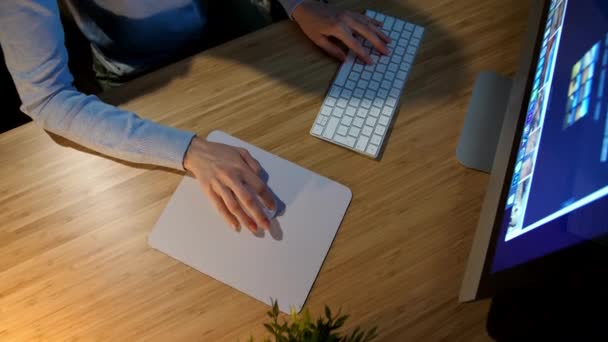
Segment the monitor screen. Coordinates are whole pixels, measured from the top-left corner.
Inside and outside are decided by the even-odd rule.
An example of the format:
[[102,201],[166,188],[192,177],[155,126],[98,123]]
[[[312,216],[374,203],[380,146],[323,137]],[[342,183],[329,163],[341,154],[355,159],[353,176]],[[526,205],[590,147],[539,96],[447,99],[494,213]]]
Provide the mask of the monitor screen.
[[489,273],[495,273],[608,234],[608,100],[606,75],[608,67],[608,0],[551,0],[538,55],[526,112],[515,158],[511,177],[504,203],[504,213],[499,219],[500,226]]

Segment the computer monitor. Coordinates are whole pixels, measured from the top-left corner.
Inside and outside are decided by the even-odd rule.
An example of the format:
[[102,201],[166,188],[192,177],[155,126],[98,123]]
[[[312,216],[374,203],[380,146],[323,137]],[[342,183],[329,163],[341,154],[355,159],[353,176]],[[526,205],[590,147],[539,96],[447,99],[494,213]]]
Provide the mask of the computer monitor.
[[[608,71],[608,0],[535,0],[529,2],[532,6],[528,33],[518,72],[514,81],[494,160],[490,181],[461,289],[460,301],[468,301],[491,296],[502,290],[520,286],[524,283],[558,276],[567,277],[568,272],[608,258],[596,257],[605,251],[601,244],[608,231],[608,84],[606,79]],[[576,258],[588,257],[584,262]]]

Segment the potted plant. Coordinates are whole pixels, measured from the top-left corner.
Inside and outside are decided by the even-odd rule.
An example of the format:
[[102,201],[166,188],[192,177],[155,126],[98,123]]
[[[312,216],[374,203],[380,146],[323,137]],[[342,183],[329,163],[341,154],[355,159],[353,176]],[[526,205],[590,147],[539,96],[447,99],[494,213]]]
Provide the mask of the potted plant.
[[[266,337],[262,342],[368,342],[374,340],[377,336],[377,326],[366,332],[357,326],[349,335],[338,332],[348,318],[348,315],[341,315],[339,311],[334,317],[329,307],[325,305],[325,317],[321,316],[315,320],[311,319],[310,312],[306,308],[301,314],[297,314],[294,308],[291,312],[291,323],[284,320],[279,324],[279,310],[277,302],[273,301],[272,309],[267,313],[270,318],[270,322],[264,324],[265,328],[271,335],[271,337]],[[249,342],[254,342],[253,336]]]

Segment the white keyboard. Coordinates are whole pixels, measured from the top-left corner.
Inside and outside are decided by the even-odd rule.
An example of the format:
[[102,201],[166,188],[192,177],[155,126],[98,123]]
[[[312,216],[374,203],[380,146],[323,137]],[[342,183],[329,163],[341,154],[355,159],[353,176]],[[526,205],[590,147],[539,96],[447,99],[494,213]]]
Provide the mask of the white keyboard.
[[424,28],[399,19],[368,10],[365,15],[384,23],[382,30],[392,39],[389,45],[390,55],[384,56],[374,49],[368,41],[363,41],[363,47],[369,51],[374,64],[366,65],[354,55],[351,51],[342,65],[327,95],[310,133],[314,136],[347,148],[375,159],[379,154],[398,104],[400,96],[410,71],[424,32]]

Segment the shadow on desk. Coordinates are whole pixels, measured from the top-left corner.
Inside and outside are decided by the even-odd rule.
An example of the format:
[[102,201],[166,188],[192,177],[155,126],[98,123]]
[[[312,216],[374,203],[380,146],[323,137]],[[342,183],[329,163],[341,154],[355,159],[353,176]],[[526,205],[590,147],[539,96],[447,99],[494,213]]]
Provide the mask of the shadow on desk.
[[[204,52],[201,54],[234,61],[254,69],[265,75],[286,85],[290,88],[301,93],[324,96],[329,87],[339,64],[318,48],[301,32],[294,22],[281,21],[258,31]],[[424,14],[420,10],[392,2],[383,1],[379,4],[368,2],[356,3],[354,10],[361,11],[365,8],[371,8],[426,27],[422,43],[401,100],[407,99],[408,105],[420,101],[439,101],[460,91],[464,86],[467,65],[462,50],[463,42],[458,42],[448,29],[438,24],[440,18],[433,18]],[[194,57],[185,59],[124,86],[129,87],[128,91],[123,91],[119,88],[110,91],[104,98],[111,98],[111,103],[115,105],[123,104],[138,96],[152,92],[164,86],[173,79],[188,74]],[[298,54],[298,59],[293,59],[293,54]]]

